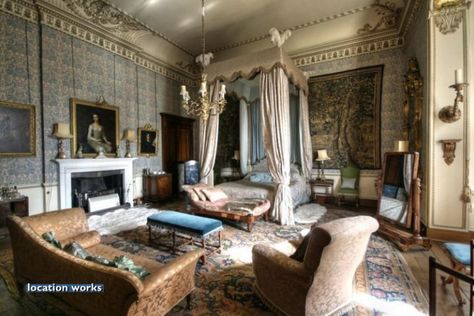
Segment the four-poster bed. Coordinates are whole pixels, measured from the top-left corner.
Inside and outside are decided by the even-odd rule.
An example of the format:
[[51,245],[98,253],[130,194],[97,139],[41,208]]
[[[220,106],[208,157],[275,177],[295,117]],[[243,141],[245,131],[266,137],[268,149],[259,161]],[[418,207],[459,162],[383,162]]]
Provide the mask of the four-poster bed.
[[[312,150],[309,129],[307,96],[308,92],[307,79],[286,54],[278,46],[266,50],[211,64],[206,67],[207,80],[210,85],[210,96],[211,100],[217,99],[222,81],[229,83],[240,78],[249,79],[260,73],[260,105],[265,151],[268,163],[268,169],[275,184],[275,190],[272,217],[283,225],[289,225],[294,224],[293,211],[293,204],[290,187],[290,166],[291,162],[290,131],[290,112],[289,105],[290,101],[289,86],[290,81],[299,91],[299,112],[301,165],[302,175],[306,178],[310,178],[312,166]],[[208,120],[199,120],[200,130],[200,137],[199,156],[201,164],[201,181],[212,184],[212,171],[214,167],[218,137],[219,113],[212,113]]]

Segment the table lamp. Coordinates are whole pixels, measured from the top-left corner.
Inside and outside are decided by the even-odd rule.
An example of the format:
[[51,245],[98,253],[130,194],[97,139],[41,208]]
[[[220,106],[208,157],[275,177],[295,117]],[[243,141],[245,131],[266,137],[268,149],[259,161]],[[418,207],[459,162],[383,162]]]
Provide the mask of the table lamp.
[[135,141],[136,137],[135,130],[131,129],[125,129],[123,135],[122,140],[125,140],[126,142],[126,153],[124,157],[127,158],[132,158],[132,155],[130,151],[130,143]]
[[325,161],[332,159],[328,156],[326,148],[322,150],[318,150],[317,153],[317,157],[316,161],[320,164],[320,174],[318,174],[318,180],[325,180],[324,167]]
[[58,153],[56,157],[56,159],[67,159],[66,155],[64,151],[64,147],[63,140],[66,139],[70,139],[73,137],[70,133],[70,131],[69,124],[65,123],[55,123],[53,126],[53,131],[52,136],[58,139]]

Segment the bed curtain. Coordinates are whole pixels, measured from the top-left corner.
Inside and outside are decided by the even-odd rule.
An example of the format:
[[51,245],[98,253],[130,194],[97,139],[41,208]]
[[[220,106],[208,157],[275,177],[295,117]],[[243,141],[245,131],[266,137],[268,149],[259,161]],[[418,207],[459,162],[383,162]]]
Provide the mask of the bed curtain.
[[[211,113],[207,121],[199,120],[199,139],[200,143],[199,150],[199,160],[201,165],[200,174],[200,183],[206,183],[210,185],[214,185],[213,176],[213,170],[215,162],[218,141],[219,119],[219,113]],[[221,85],[220,81],[216,81],[209,86],[210,100],[217,101]]]
[[264,134],[265,151],[267,155],[268,166],[273,179],[277,186],[276,189],[272,217],[283,225],[294,225],[293,205],[290,187],[290,143],[291,139],[290,126],[289,99],[289,83],[286,75],[282,68],[278,67],[274,67],[271,71],[261,73],[260,82],[261,104],[261,110]]
[[300,130],[300,149],[301,157],[302,173],[307,179],[311,179],[313,156],[311,139],[309,121],[308,106],[308,96],[300,90],[299,97],[299,114],[300,124],[299,122]]

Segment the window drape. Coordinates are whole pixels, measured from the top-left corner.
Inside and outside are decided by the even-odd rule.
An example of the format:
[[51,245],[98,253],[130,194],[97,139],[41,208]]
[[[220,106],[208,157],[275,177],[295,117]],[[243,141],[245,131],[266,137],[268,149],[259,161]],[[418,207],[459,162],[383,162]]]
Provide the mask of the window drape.
[[268,166],[274,181],[277,185],[275,195],[272,216],[276,220],[282,225],[294,225],[293,205],[290,188],[290,126],[289,99],[289,84],[288,79],[283,69],[279,67],[275,67],[267,73],[262,71],[260,81],[261,105],[261,110],[264,135],[265,151],[267,156]]
[[301,166],[301,153],[300,130],[300,117],[299,96],[292,94],[290,94],[290,113],[291,135],[291,163],[299,163]]

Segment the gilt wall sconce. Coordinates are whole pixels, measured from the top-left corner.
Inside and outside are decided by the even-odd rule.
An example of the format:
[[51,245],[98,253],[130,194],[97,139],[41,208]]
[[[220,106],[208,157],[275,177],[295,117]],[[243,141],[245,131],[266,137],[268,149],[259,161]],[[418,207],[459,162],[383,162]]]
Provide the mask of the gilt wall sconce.
[[463,103],[463,96],[462,91],[464,87],[468,86],[468,84],[463,82],[463,73],[462,69],[456,69],[455,74],[455,83],[449,87],[452,88],[456,91],[456,96],[454,101],[454,105],[446,106],[441,109],[438,116],[439,116],[440,120],[446,123],[452,123],[460,119],[462,114],[459,108],[459,103]]
[[442,143],[443,156],[444,160],[447,165],[451,165],[454,160],[455,157],[456,143],[461,141],[461,139],[448,139],[439,141]]

